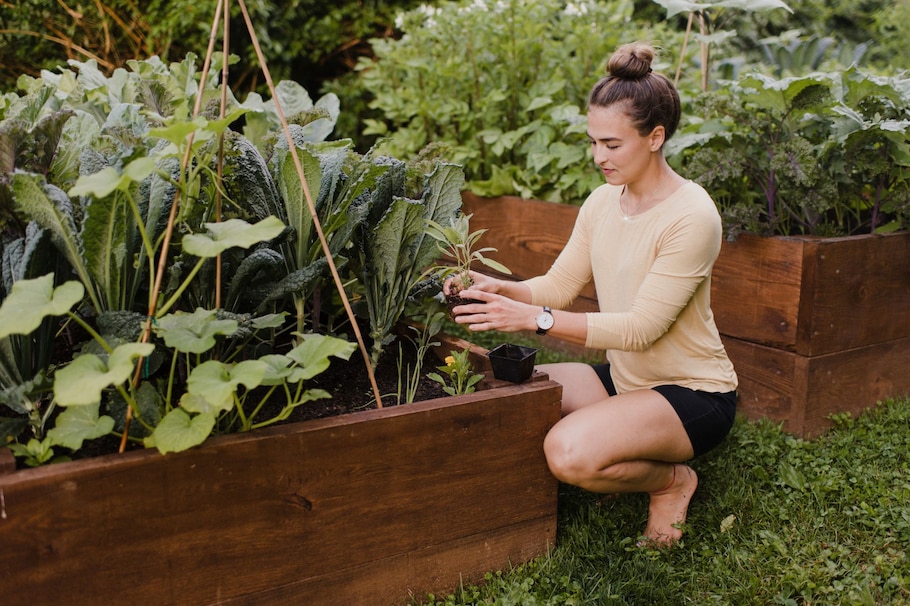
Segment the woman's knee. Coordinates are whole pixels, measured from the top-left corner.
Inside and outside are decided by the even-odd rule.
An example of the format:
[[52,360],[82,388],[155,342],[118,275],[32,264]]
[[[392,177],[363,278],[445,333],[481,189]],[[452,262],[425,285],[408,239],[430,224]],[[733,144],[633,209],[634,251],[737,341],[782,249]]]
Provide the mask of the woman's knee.
[[572,439],[571,432],[563,430],[558,424],[545,436],[543,447],[548,466],[552,474],[559,480],[567,484],[580,485],[596,471],[592,466],[591,458],[584,453],[577,440]]

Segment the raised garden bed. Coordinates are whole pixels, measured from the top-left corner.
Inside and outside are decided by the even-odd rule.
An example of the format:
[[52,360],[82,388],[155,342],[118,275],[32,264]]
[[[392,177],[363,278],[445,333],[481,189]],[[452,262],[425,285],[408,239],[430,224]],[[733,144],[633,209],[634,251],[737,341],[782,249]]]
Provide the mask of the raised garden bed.
[[244,434],[216,437],[191,450],[163,456],[150,449],[16,471],[7,449],[0,449],[0,587],[4,605],[137,603],[162,604],[327,604],[388,605],[454,589],[463,581],[481,581],[485,573],[532,559],[555,545],[557,482],[548,471],[542,449],[543,436],[560,417],[561,387],[540,373],[521,385],[489,380],[475,393],[282,425]]

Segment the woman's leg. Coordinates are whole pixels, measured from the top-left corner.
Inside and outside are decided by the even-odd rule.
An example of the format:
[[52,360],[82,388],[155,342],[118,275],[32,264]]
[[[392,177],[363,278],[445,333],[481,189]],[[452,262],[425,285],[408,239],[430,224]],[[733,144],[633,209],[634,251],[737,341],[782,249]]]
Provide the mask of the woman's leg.
[[609,395],[593,369],[588,364],[575,362],[564,362],[566,363],[543,364],[535,366],[537,370],[547,373],[550,379],[563,385],[562,410],[563,416],[586,406],[607,399]]
[[668,401],[654,390],[639,390],[609,398],[594,370],[583,364],[556,364],[541,369],[563,385],[565,417],[552,428],[543,443],[550,470],[559,480],[597,493],[632,492],[650,492],[649,520],[644,534],[647,539],[668,545],[681,537],[681,531],[674,526],[685,521],[688,506],[698,482],[695,472],[685,465],[676,465],[693,457],[692,446],[680,419]]

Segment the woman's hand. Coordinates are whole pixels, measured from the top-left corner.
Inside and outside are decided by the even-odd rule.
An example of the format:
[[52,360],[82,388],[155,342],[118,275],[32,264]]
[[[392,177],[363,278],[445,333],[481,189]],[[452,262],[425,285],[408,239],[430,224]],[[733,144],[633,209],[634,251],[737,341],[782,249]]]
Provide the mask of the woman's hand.
[[464,325],[471,331],[478,331],[495,330],[503,332],[514,332],[537,329],[536,317],[539,312],[540,307],[535,307],[483,289],[484,281],[479,281],[469,289],[460,292],[458,295],[466,299],[474,299],[483,303],[471,303],[457,306],[453,309],[454,319],[456,323]]
[[[503,281],[471,270],[469,274],[473,284],[471,288],[477,290],[481,290],[490,293],[496,293],[500,292],[500,285]],[[451,294],[450,287],[454,277],[450,277],[445,280],[442,288],[443,294],[447,296]]]

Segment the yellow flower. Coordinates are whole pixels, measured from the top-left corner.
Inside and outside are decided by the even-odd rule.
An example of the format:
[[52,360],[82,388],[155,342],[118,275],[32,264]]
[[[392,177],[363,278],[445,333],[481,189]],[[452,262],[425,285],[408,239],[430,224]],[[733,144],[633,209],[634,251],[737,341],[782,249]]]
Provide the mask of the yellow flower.
[[444,361],[447,366],[452,366],[455,362],[455,358],[452,356],[447,356]]

